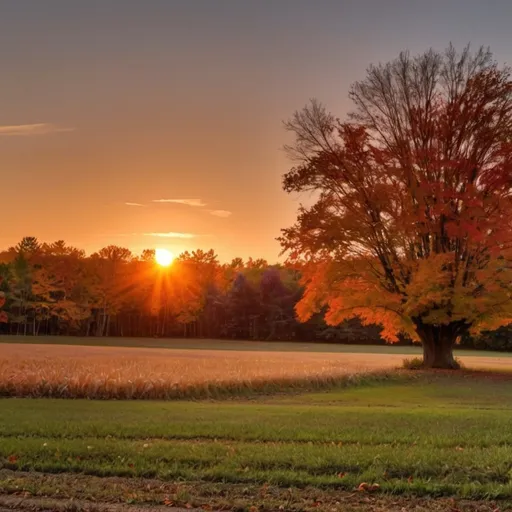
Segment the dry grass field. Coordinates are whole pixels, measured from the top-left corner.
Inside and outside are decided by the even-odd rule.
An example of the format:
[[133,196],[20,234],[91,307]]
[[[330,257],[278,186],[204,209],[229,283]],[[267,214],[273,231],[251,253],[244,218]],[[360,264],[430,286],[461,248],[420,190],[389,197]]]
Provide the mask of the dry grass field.
[[400,355],[360,354],[347,354],[259,352],[242,352],[213,350],[159,349],[7,344],[2,344],[0,359],[0,396],[41,396],[103,398],[180,398],[186,396],[209,396],[221,391],[263,390],[286,385],[315,384],[320,385],[362,373],[391,369],[399,365],[402,359]]
[[[345,382],[370,373],[389,371],[400,366],[403,358],[402,354],[272,352],[223,351],[217,350],[154,349],[118,347],[37,345],[4,343],[0,347],[0,396],[15,396],[91,398],[107,399],[209,397],[246,391],[274,391],[282,387],[315,388]],[[467,368],[512,370],[512,357],[461,357]]]

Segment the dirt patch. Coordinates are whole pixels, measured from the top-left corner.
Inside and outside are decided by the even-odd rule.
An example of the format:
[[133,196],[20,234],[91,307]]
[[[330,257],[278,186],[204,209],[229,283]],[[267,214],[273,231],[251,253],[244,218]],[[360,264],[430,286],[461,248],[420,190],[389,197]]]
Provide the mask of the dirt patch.
[[113,504],[82,501],[78,500],[63,500],[44,498],[29,498],[0,495],[0,512],[10,512],[17,510],[39,512],[142,512],[146,511],[167,512],[201,512],[205,509],[168,507],[164,505],[160,506],[145,506]]
[[485,501],[457,500],[450,498],[423,498],[411,496],[397,497],[379,493],[373,494],[309,488],[303,489],[284,489],[267,485],[260,486],[235,484],[183,483],[164,483],[157,480],[143,479],[103,478],[80,475],[49,475],[38,473],[26,473],[1,470],[0,475],[0,512],[16,510],[67,512],[75,511],[102,512],[141,512],[149,510],[176,512],[207,510],[242,512],[275,511],[359,512],[363,511],[378,512],[438,511],[447,512],[503,512],[512,510],[512,503],[500,501]]

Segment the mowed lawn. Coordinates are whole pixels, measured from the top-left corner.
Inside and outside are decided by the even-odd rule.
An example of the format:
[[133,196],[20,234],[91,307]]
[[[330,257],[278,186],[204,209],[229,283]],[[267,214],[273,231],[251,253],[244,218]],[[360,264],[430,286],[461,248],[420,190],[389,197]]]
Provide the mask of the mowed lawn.
[[[452,496],[471,499],[512,499],[512,379],[507,375],[465,372],[456,376],[441,374],[391,378],[385,382],[369,382],[352,388],[224,402],[55,400],[51,399],[2,399],[0,405],[0,492],[10,493],[29,488],[31,494],[138,503],[170,503],[194,505],[226,506],[226,495],[234,503],[254,504],[266,511],[289,491],[287,510],[336,510],[341,491],[352,495],[361,483],[378,484],[378,495]],[[56,478],[43,475],[58,474]]]

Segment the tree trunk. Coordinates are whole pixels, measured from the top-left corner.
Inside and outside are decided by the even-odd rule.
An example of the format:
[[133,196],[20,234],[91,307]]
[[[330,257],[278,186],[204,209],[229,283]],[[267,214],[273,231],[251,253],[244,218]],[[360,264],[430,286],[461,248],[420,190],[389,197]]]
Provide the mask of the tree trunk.
[[110,333],[110,328],[111,318],[111,314],[107,315],[106,321],[104,329],[104,336],[108,337]]
[[453,356],[453,350],[454,340],[445,339],[438,343],[434,343],[430,340],[422,340],[423,346],[423,363],[424,367],[429,368],[454,369],[458,369],[459,367]]
[[423,364],[425,368],[455,369],[459,369],[459,365],[453,356],[453,348],[459,335],[460,326],[451,324],[447,325],[430,325],[420,323],[417,327],[417,331],[420,337],[423,348]]

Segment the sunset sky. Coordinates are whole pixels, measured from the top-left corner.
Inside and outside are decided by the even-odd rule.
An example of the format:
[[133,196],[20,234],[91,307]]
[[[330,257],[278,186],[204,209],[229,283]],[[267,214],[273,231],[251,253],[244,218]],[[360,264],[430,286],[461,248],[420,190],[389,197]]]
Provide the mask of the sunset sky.
[[2,189],[2,222],[0,245],[3,249],[29,234],[45,241],[63,239],[90,252],[113,243],[137,252],[150,247],[165,247],[178,254],[185,249],[214,248],[222,260],[251,256],[277,260],[279,229],[292,224],[298,203],[308,198],[289,198],[281,189],[281,176],[290,165],[280,148],[288,139],[281,122],[315,96],[342,118],[349,107],[347,94],[350,83],[363,77],[368,64],[393,59],[403,48],[415,53],[433,47],[443,50],[451,40],[458,48],[470,43],[490,45],[498,61],[512,63],[512,2],[493,0],[374,0],[334,1],[318,0],[204,0],[3,0],[0,5],[0,117],[0,170]]

